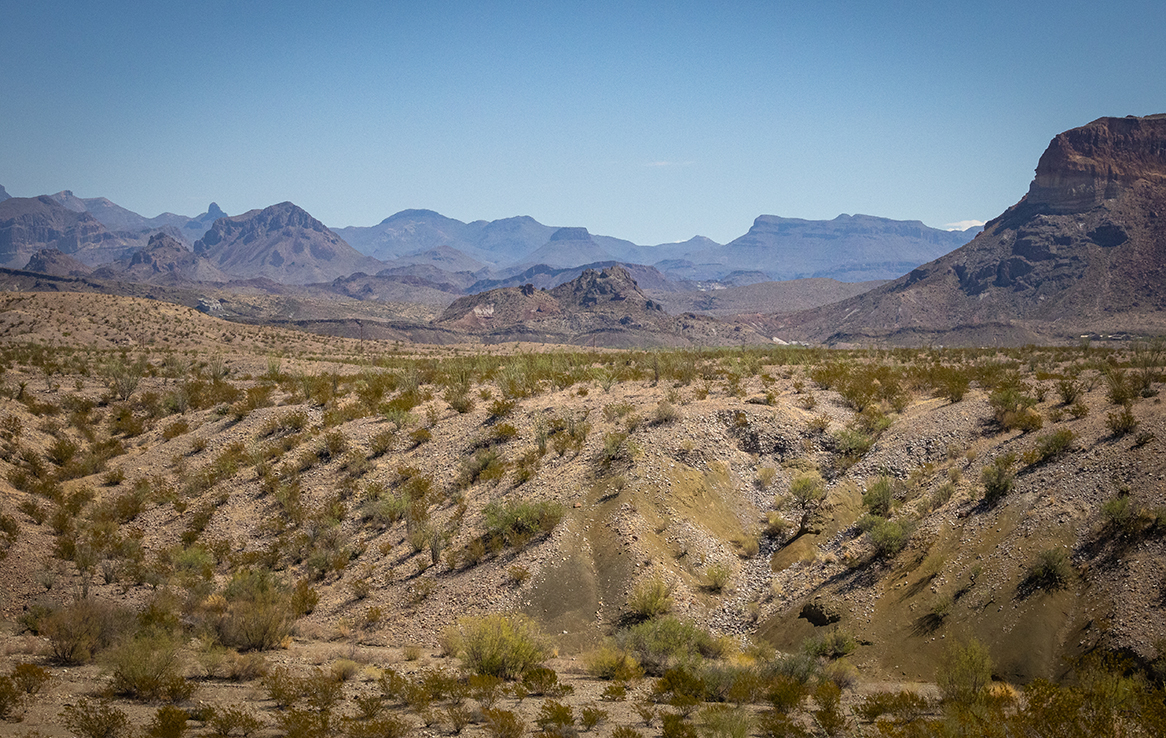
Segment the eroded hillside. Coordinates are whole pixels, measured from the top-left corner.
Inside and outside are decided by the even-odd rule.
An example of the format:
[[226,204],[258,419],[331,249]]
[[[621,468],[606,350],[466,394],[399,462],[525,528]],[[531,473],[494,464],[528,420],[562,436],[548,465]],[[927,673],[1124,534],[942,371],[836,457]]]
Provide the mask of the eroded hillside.
[[[413,649],[456,655],[449,629],[469,614],[524,613],[541,625],[582,694],[597,698],[597,683],[580,676],[606,643],[658,675],[684,659],[637,646],[636,622],[656,623],[651,603],[722,638],[698,649],[711,664],[790,664],[772,651],[813,655],[823,673],[845,686],[934,679],[948,642],[973,638],[987,646],[999,679],[1017,683],[1065,676],[1065,659],[1096,650],[1124,650],[1153,667],[1166,637],[1163,584],[1166,579],[1166,468],[1160,386],[1165,357],[1157,343],[1094,348],[834,352],[786,347],[630,352],[499,346],[492,352],[337,339],[231,324],[172,305],[98,295],[6,295],[0,403],[5,558],[0,563],[12,663],[31,660],[51,668],[74,695],[101,692],[110,672],[64,665],[88,660],[62,651],[59,621],[82,601],[126,608],[181,635],[174,656],[184,680],[219,701],[242,679],[265,726],[283,725],[255,679],[277,663],[301,670],[345,656],[378,666]],[[52,724],[53,713],[38,707],[29,725]],[[376,689],[371,671],[348,690]]]

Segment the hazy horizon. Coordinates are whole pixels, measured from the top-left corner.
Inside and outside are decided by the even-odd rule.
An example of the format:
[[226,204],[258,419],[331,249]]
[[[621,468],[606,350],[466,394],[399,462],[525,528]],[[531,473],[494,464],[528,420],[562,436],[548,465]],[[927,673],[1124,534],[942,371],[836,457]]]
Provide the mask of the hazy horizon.
[[1024,194],[1038,158],[1054,135],[1102,116],[1162,113],[1166,81],[1138,70],[1162,69],[1166,51],[1156,34],[1166,23],[1166,6],[1133,1],[1112,7],[1044,2],[1017,7],[996,2],[955,9],[913,2],[889,10],[842,2],[801,5],[600,3],[577,9],[537,4],[449,3],[355,3],[323,8],[310,3],[218,3],[173,7],[125,2],[52,4],[6,4],[0,61],[8,73],[0,107],[8,134],[0,145],[0,181],[14,197],[71,190],[79,197],[105,197],[148,218],[167,211],[196,216],[213,200],[232,215],[289,199],[332,227],[373,225],[404,208],[430,209],[465,222],[528,215],[547,225],[578,226],[645,245],[682,241],[699,234],[723,243],[741,235],[760,213],[819,220],[858,212],[945,228],[992,219]]

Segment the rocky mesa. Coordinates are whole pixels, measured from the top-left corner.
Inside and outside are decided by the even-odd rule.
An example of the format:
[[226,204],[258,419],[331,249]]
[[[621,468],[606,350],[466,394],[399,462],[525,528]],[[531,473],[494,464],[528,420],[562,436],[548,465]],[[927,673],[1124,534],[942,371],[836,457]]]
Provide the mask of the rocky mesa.
[[1166,325],[1166,115],[1101,119],[1056,136],[1040,160],[1030,190],[1019,202],[985,226],[985,230],[970,243],[879,288],[830,306],[772,319],[765,327],[775,335],[831,344],[877,342],[897,344],[945,343],[991,345],[1062,342],[1090,334],[1161,333]]

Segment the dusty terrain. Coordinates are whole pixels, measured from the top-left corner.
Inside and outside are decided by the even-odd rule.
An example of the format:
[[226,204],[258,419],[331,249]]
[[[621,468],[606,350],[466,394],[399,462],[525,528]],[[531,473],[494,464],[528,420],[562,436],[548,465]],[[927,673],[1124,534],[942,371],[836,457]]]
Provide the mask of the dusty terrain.
[[[628,352],[517,344],[438,347],[336,338],[230,323],[169,303],[101,295],[8,293],[0,297],[0,443],[0,512],[16,523],[1,564],[2,670],[30,662],[51,671],[53,681],[3,733],[62,735],[61,710],[109,691],[111,662],[64,663],[36,618],[82,598],[149,612],[170,611],[182,642],[173,653],[194,693],[177,703],[194,714],[200,704],[245,704],[270,735],[287,733],[258,673],[283,665],[297,673],[350,668],[341,714],[355,715],[354,696],[377,691],[380,669],[458,668],[446,630],[467,615],[523,612],[539,624],[554,655],[547,663],[576,691],[562,698],[576,709],[597,704],[610,714],[593,732],[604,737],[621,725],[658,735],[660,722],[645,726],[637,710],[655,680],[634,679],[623,702],[599,699],[610,683],[592,676],[595,651],[628,628],[633,592],[658,580],[670,589],[671,613],[723,637],[716,663],[761,666],[831,635],[850,642],[849,654],[818,655],[815,668],[845,687],[843,704],[854,725],[863,694],[903,686],[929,697],[947,643],[974,638],[987,647],[1000,682],[1066,677],[1068,660],[1093,651],[1123,651],[1152,667],[1166,638],[1166,467],[1161,352],[1125,345],[1047,349],[830,352],[786,347]],[[261,570],[319,597],[274,647],[256,652],[216,642],[206,625],[232,605],[230,584],[243,572]],[[562,517],[539,531],[490,540],[488,505],[555,503]],[[862,499],[882,476],[893,490],[886,518],[898,528],[899,545],[879,548]],[[985,500],[984,469],[1011,452],[1014,483],[996,502]],[[816,473],[826,495],[801,527],[790,489]],[[452,720],[402,705],[394,708],[420,731],[450,732]],[[148,724],[162,702],[118,697],[115,702],[139,727]],[[1058,576],[1043,580],[1032,572],[1042,555],[1064,551]],[[545,698],[505,699],[530,726]],[[948,369],[971,383],[955,402]],[[1002,420],[1002,390],[1021,397]],[[1113,420],[1128,410],[1134,427],[1119,433]],[[1080,396],[1063,403],[1062,383],[1072,382]],[[476,718],[464,730],[484,736],[487,727]]]

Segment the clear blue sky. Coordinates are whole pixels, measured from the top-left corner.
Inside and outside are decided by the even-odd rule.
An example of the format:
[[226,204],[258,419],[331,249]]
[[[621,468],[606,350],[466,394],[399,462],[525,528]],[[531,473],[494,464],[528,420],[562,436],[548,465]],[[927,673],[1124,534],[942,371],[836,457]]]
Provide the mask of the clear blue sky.
[[745,232],[758,214],[827,219],[843,212],[922,220],[932,226],[994,217],[1025,193],[1038,157],[1055,134],[1105,115],[1166,113],[1166,3],[1160,2],[684,2],[265,2],[0,2],[0,182],[15,197],[72,189],[80,197],[104,196],[147,217],[167,211],[196,216],[214,199],[230,214],[291,199],[330,226],[371,225],[404,208],[428,208],[465,221],[526,214],[550,225],[575,225],[649,245],[703,234],[723,243]]

